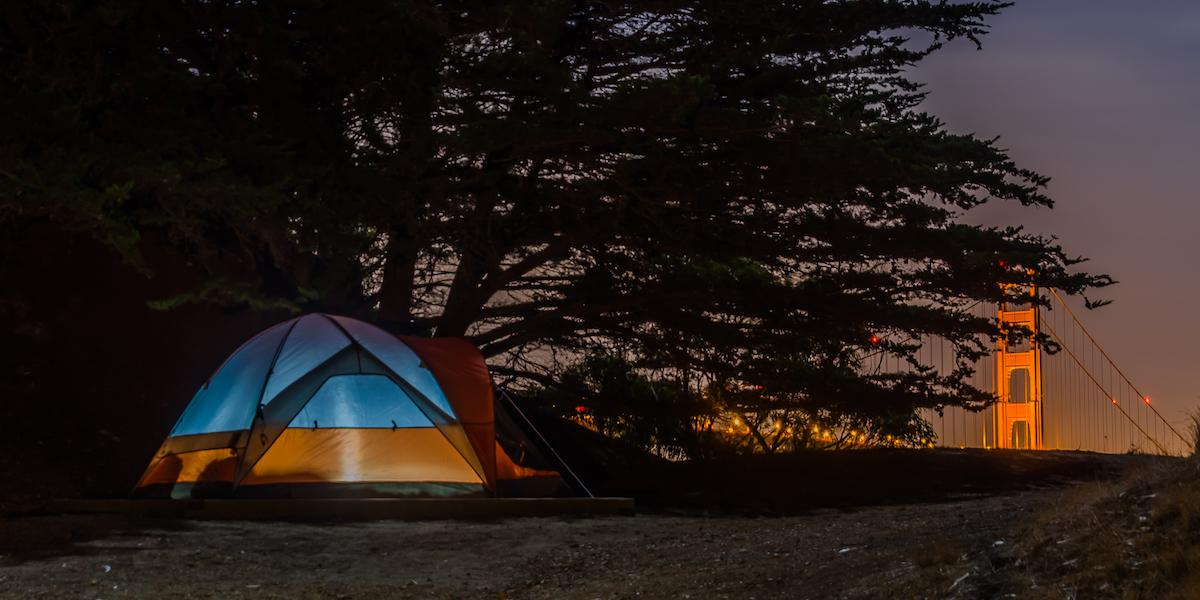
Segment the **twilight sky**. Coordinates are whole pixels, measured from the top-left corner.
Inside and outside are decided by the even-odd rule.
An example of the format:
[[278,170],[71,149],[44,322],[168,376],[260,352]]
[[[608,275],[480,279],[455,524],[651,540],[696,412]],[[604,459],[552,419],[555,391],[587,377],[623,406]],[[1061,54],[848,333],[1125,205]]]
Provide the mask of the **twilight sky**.
[[1172,422],[1180,423],[1200,401],[1200,383],[1194,373],[1200,362],[1200,239],[1196,232],[1200,214],[1196,181],[1200,171],[1200,2],[1194,0],[1023,0],[993,20],[980,52],[968,41],[955,41],[914,70],[914,78],[928,84],[927,109],[947,122],[951,130],[999,138],[1018,164],[1053,178],[1047,192],[1057,202],[1053,211],[996,204],[973,212],[972,221],[999,224],[1024,224],[1030,231],[1056,235],[1069,253],[1090,257],[1089,270],[1112,274],[1120,283],[1092,295],[1113,300],[1113,305],[1077,313],[1117,363]]

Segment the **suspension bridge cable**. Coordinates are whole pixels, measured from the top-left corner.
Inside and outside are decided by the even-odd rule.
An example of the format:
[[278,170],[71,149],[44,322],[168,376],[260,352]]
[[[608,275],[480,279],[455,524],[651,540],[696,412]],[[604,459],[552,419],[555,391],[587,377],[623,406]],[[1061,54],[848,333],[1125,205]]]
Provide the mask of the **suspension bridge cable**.
[[1165,448],[1156,440],[1148,435],[1144,429],[1134,421],[1130,417],[1124,408],[1117,403],[1116,399],[1112,399],[1112,403],[1126,418],[1135,427],[1150,441],[1158,447],[1162,454],[1167,455],[1169,454]]
[[[1079,326],[1080,329],[1087,337],[1101,354],[1112,366],[1121,377],[1138,396],[1144,401],[1148,397],[1140,392],[1127,376],[1121,370],[1106,352],[1103,348],[1086,329],[1076,315],[1062,297],[1052,288],[1048,288],[1051,293],[1059,302],[1066,311]],[[1146,403],[1146,406],[1158,416],[1168,428],[1186,444],[1189,443],[1186,437],[1179,433],[1171,423],[1165,419],[1153,405]]]
[[[1067,353],[1077,364],[1084,375],[1091,380],[1098,390],[1103,391],[1108,394],[1104,387],[1093,375],[1079,360],[1071,349],[1064,345],[1063,348]],[[1158,447],[1163,454],[1169,454],[1158,441],[1152,438],[1138,425],[1132,420],[1127,412],[1117,403],[1115,398],[1110,398],[1111,404],[1117,407],[1125,418],[1129,420],[1153,443]],[[1059,339],[1057,333],[1048,324],[1046,329],[1050,329],[1050,333],[1057,339]]]

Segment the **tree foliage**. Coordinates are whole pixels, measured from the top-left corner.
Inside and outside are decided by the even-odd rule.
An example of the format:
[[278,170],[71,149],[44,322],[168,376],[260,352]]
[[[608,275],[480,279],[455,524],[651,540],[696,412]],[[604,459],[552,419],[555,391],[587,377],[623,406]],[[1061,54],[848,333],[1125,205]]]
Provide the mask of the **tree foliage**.
[[[184,255],[207,282],[179,297],[151,299],[164,309],[197,300],[267,309],[326,310],[363,316],[398,331],[470,336],[491,359],[499,374],[527,381],[552,381],[563,363],[593,352],[618,356],[636,368],[671,372],[677,380],[762,385],[770,400],[869,416],[981,400],[964,375],[994,325],[965,311],[972,303],[1001,299],[999,282],[1032,280],[1075,294],[1109,280],[1082,272],[1054,241],[1015,229],[967,225],[960,215],[988,201],[1048,207],[1044,177],[1016,166],[995,141],[955,134],[919,107],[925,92],[907,77],[908,69],[950,39],[976,40],[1005,3],[904,0],[715,2],[702,0],[475,2],[400,0],[385,2],[186,0],[63,1],[7,6],[0,19],[0,228],[45,223],[103,241],[149,274],[141,241],[153,234]],[[931,334],[951,340],[961,357],[956,373],[866,378],[860,365],[874,335],[888,351],[914,358],[916,340]]]
[[808,401],[799,395],[774,392],[762,386],[715,380],[699,390],[674,379],[651,376],[620,357],[590,354],[564,370],[552,386],[538,390],[538,401],[557,411],[562,418],[572,420],[609,437],[619,439],[668,458],[716,458],[733,453],[777,453],[811,449],[832,449],[856,447],[923,447],[934,439],[933,429],[901,401],[870,414],[835,409]]

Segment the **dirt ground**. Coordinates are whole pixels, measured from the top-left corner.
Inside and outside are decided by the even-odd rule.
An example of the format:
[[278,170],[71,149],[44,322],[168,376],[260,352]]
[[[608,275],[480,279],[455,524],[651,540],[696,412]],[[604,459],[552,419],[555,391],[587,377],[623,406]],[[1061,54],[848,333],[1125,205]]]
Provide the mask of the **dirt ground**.
[[223,598],[767,598],[1000,597],[1010,589],[1003,570],[994,568],[1008,546],[1017,543],[1011,523],[1058,500],[1065,491],[1055,488],[929,504],[870,507],[845,511],[821,510],[798,516],[752,517],[646,514],[628,517],[514,519],[492,522],[392,522],[321,524],[228,522],[131,521],[116,517],[25,517],[21,526],[48,532],[70,531],[78,539],[64,546],[12,548],[0,561],[0,596],[15,598],[131,598],[154,597]]
[[[1128,487],[1131,476],[1178,470],[1177,461],[1129,455],[948,451],[900,453],[858,451],[708,465],[673,465],[629,481],[626,489],[641,496],[638,516],[470,521],[289,523],[192,521],[96,515],[46,515],[14,511],[0,517],[0,598],[669,598],[878,598],[1133,597],[1108,583],[1136,579],[1144,556],[1129,564],[1129,554],[1162,551],[1130,546],[1130,535],[1148,536],[1146,500],[1130,504],[1126,498],[1151,498],[1153,492]],[[1108,562],[1087,559],[1108,546],[1119,547]],[[1183,507],[1200,522],[1200,497]],[[1180,578],[1179,569],[1158,571]]]

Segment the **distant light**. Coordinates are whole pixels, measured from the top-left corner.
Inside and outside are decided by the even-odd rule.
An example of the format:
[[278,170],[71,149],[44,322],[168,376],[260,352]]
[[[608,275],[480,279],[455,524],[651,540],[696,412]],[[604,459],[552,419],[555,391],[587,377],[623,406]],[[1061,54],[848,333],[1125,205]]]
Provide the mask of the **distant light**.
[[1151,403],[1151,397],[1149,396],[1145,396],[1144,399],[1145,404],[1150,405]]
[[870,344],[875,345],[879,344],[881,340],[878,335],[872,334],[869,339]]
[[1117,400],[1114,398],[1113,399],[1112,397],[1111,402],[1115,407],[1118,403]]
[[583,413],[587,412],[587,407],[582,405],[580,405],[575,407],[575,411],[578,413]]

